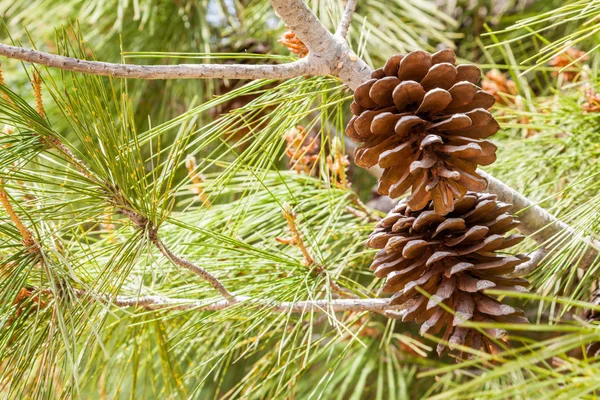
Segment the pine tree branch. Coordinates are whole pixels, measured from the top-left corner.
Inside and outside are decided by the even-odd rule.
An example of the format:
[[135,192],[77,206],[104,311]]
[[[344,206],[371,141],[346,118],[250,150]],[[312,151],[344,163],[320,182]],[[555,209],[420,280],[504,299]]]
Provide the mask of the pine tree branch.
[[587,249],[580,261],[579,268],[588,269],[600,255],[600,241],[587,237],[582,236],[576,229],[558,219],[526,197],[501,181],[478,168],[477,173],[488,181],[486,192],[496,194],[499,200],[513,205],[513,212],[518,212],[521,223],[518,229],[523,233],[528,235],[543,247],[534,253],[531,261],[518,268],[517,273],[523,275],[531,272],[540,261],[553,250],[561,245],[548,243],[548,240],[560,234],[564,234],[578,238],[587,245]]
[[301,0],[270,0],[272,6],[280,17],[309,49],[309,54],[306,58],[311,65],[315,69],[316,75],[332,75],[337,77],[351,89],[355,89],[364,81],[369,79],[372,69],[351,50],[345,38],[335,35],[328,31],[306,4]]
[[216,302],[174,298],[159,296],[136,296],[132,297],[118,296],[112,299],[105,296],[96,296],[83,291],[77,291],[79,297],[89,296],[105,303],[121,307],[133,307],[138,306],[154,310],[161,309],[180,310],[213,311],[222,310],[241,303],[249,306],[267,308],[274,312],[292,313],[299,313],[315,311],[327,312],[360,311],[368,311],[382,313],[390,311],[400,311],[401,306],[391,304],[391,300],[379,298],[355,299],[311,300],[291,302],[283,302],[261,299],[255,299],[245,296],[235,296],[230,299],[221,300]]
[[367,64],[355,55],[344,38],[338,37],[329,32],[302,0],[271,0],[271,4],[284,21],[305,44],[310,51],[306,58],[287,64],[268,65],[214,64],[186,64],[162,66],[107,63],[98,61],[88,61],[0,43],[0,55],[19,60],[65,70],[103,76],[126,78],[150,79],[203,79],[210,78],[233,79],[287,79],[300,76],[311,76],[332,75],[337,77],[353,90],[363,81],[369,78],[371,70]]
[[155,230],[151,235],[150,240],[164,256],[176,265],[191,271],[209,283],[221,295],[231,303],[235,303],[235,297],[228,291],[220,280],[201,267],[182,257],[175,254],[167,247],[164,244],[158,237]]
[[348,0],[341,20],[336,31],[335,35],[341,38],[346,39],[348,34],[348,32],[352,18],[356,8],[358,0]]
[[[162,242],[158,235],[158,229],[144,216],[136,212],[130,205],[122,194],[118,191],[109,193],[111,203],[117,208],[118,212],[125,216],[138,228],[146,233],[154,246],[168,259],[176,265],[189,270],[205,280],[223,296],[229,301],[233,301],[234,296],[228,291],[220,280],[203,268],[182,257],[175,254]],[[59,138],[54,137],[52,138],[43,139],[50,143],[63,153],[67,162],[79,171],[84,176],[100,186],[109,187],[118,190],[108,182],[104,182],[78,158],[74,154]],[[0,179],[0,202],[6,209],[7,196],[5,199],[5,193]],[[9,202],[8,206],[12,209]],[[16,215],[13,210],[12,214]]]
[[312,73],[307,61],[303,59],[287,64],[264,65],[242,64],[190,64],[168,65],[144,65],[122,64],[83,60],[4,44],[0,44],[0,54],[12,59],[16,59],[68,71],[80,72],[94,75],[125,78],[133,78],[149,80],[164,79],[199,79],[216,78],[239,79],[287,79]]

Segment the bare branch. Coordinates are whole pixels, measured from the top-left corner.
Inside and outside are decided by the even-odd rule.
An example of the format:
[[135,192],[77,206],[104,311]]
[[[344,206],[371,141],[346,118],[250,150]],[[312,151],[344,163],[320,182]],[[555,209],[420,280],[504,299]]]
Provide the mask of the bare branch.
[[353,90],[363,81],[370,78],[371,68],[352,51],[345,40],[330,33],[302,0],[271,0],[271,4],[284,21],[305,44],[309,50],[309,56],[292,63],[271,65],[191,64],[169,65],[161,66],[121,64],[82,60],[4,44],[0,44],[0,55],[11,58],[65,70],[112,77],[147,79],[204,79],[208,78],[249,79],[287,79],[300,76],[311,76],[332,75],[337,77]]
[[[235,305],[269,309],[273,312],[280,313],[335,312],[349,311],[354,312],[375,312],[395,318],[401,318],[405,312],[402,305],[391,304],[391,298],[362,298],[322,300],[310,300],[290,302],[282,302],[275,300],[257,299],[246,296],[234,296],[230,299],[225,299],[217,301],[211,300],[199,300],[187,298],[173,298],[157,295],[124,296],[120,295],[115,296],[79,289],[73,289],[74,294],[81,299],[98,301],[105,304],[120,307],[143,307],[150,310],[171,310],[218,311],[226,309]],[[30,290],[37,291],[49,295],[55,295],[53,289],[30,286]]]
[[384,312],[391,311],[399,311],[401,306],[390,304],[392,300],[377,298],[355,299],[312,300],[292,302],[280,302],[271,300],[255,299],[245,296],[235,296],[230,300],[223,300],[215,302],[172,298],[157,296],[146,296],[134,297],[118,296],[112,300],[102,297],[98,297],[101,301],[123,307],[139,306],[154,310],[158,309],[212,311],[222,310],[241,303],[250,306],[267,308],[274,312],[288,312],[299,313],[316,311],[327,312],[360,311]]
[[206,281],[222,295],[229,302],[235,303],[235,297],[228,291],[220,280],[201,267],[184,258],[173,253],[169,248],[164,245],[155,232],[150,234],[150,240],[165,257],[175,264],[191,271]]
[[4,44],[0,44],[0,54],[7,57],[69,71],[79,72],[102,76],[126,78],[134,78],[150,80],[163,79],[204,79],[208,78],[247,79],[260,79],[264,78],[277,79],[287,79],[299,76],[310,74],[310,69],[307,61],[303,59],[287,64],[261,65],[243,64],[200,64],[160,65],[139,65],[108,63],[97,61],[88,61]]
[[335,35],[341,38],[346,39],[348,34],[348,32],[352,19],[358,0],[348,0],[341,20],[336,31]]
[[[544,247],[537,253],[535,258],[540,261],[552,250],[558,247],[558,244],[548,243],[548,240],[560,234],[566,234],[573,237],[580,238],[582,242],[588,245],[587,249],[580,262],[579,267],[586,270],[596,260],[600,253],[600,242],[592,238],[582,236],[581,233],[569,225],[559,220],[543,208],[537,205],[522,194],[507,185],[498,179],[479,169],[476,172],[488,181],[488,186],[485,192],[496,194],[499,200],[513,205],[513,212],[518,212],[521,223],[518,229],[523,233],[529,236]],[[518,271],[524,271],[535,268],[529,263],[521,267]]]

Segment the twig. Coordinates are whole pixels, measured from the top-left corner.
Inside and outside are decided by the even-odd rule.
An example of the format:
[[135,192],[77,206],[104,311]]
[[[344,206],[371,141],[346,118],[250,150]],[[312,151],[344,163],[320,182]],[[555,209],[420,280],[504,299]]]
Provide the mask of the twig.
[[201,267],[182,257],[175,254],[167,247],[164,244],[158,237],[155,230],[153,233],[150,233],[150,240],[164,256],[176,265],[189,270],[196,274],[198,276],[205,280],[225,298],[231,303],[235,303],[235,297],[228,291],[220,280]]
[[[496,194],[499,200],[513,205],[513,212],[517,213],[521,222],[518,228],[522,233],[528,235],[543,247],[535,253],[535,259],[539,262],[551,251],[560,245],[548,243],[549,239],[560,234],[567,234],[573,237],[579,237],[588,247],[580,262],[579,267],[585,269],[592,265],[600,253],[600,242],[590,237],[584,237],[575,229],[569,225],[559,220],[543,208],[537,205],[522,194],[507,185],[498,179],[479,169],[476,172],[488,181],[488,185],[486,192]],[[531,272],[535,267],[532,260],[518,269],[519,273],[523,273]]]
[[267,308],[274,312],[286,312],[302,313],[316,311],[328,312],[359,311],[385,312],[390,311],[400,312],[400,306],[390,304],[391,300],[378,298],[358,299],[313,300],[290,302],[280,302],[272,300],[256,299],[245,296],[234,296],[230,300],[210,301],[201,301],[190,299],[181,299],[158,296],[143,296],[135,297],[117,296],[112,300],[103,296],[96,297],[92,294],[86,294],[103,302],[122,307],[139,306],[154,310],[158,309],[212,311],[222,310],[241,303],[251,306]]
[[[343,312],[347,311],[354,312],[366,311],[379,313],[397,318],[401,318],[405,311],[401,309],[403,305],[393,305],[390,298],[363,298],[320,300],[310,300],[290,302],[282,302],[275,300],[257,299],[246,296],[233,296],[229,299],[225,299],[217,301],[211,300],[199,300],[187,298],[174,298],[156,295],[122,296],[123,295],[112,296],[96,292],[79,289],[72,289],[77,298],[95,300],[105,304],[121,307],[142,307],[152,310],[166,309],[170,310],[219,311],[237,305],[241,305],[269,309],[273,312],[282,313],[331,312]],[[28,290],[32,292],[39,291],[44,294],[55,295],[54,291],[48,288],[41,288],[29,285]]]
[[348,0],[346,6],[339,24],[337,29],[335,35],[344,39],[346,39],[350,25],[358,0]]
[[304,60],[299,60],[288,64],[264,65],[240,64],[190,64],[168,65],[142,65],[122,64],[83,60],[4,44],[0,44],[0,54],[7,57],[69,71],[79,72],[102,76],[143,79],[147,80],[166,79],[196,79],[219,78],[242,79],[260,79],[264,78],[281,79],[286,79],[304,75],[309,73],[308,63]]

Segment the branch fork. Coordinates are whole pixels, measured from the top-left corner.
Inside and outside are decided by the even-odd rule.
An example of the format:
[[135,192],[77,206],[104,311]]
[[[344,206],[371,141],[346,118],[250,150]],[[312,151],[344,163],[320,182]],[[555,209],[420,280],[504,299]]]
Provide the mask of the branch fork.
[[0,54],[7,57],[64,70],[103,76],[152,80],[157,79],[206,79],[210,78],[233,79],[288,79],[300,76],[309,76],[332,75],[338,77],[353,90],[363,81],[369,78],[371,69],[364,61],[358,58],[350,48],[344,36],[347,31],[356,1],[349,1],[336,35],[328,31],[302,0],[271,0],[272,6],[290,28],[306,46],[309,50],[308,56],[287,64],[265,65],[237,64],[190,64],[168,65],[144,65],[122,64],[83,60],[0,43]]

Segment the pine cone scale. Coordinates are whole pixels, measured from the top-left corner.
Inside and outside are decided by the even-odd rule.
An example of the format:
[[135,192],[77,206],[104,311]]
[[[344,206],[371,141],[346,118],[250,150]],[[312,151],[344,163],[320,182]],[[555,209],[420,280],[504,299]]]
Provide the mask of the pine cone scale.
[[448,62],[444,62],[433,65],[421,82],[423,89],[427,91],[438,88],[447,90],[451,87],[452,83],[457,81],[458,72],[454,66]]
[[452,99],[451,94],[447,91],[441,88],[435,88],[426,92],[423,97],[419,107],[416,111],[417,114],[429,114],[434,115],[441,112],[451,103]]
[[399,64],[398,72],[397,76],[400,80],[405,81],[407,80],[420,81],[424,78],[429,70],[432,66],[432,57],[428,52],[418,50],[410,53],[402,58]]
[[397,81],[401,82],[392,90],[392,98],[394,106],[400,111],[405,111],[410,105],[420,104],[423,100],[426,94],[425,90],[418,82],[410,80],[406,81]]

